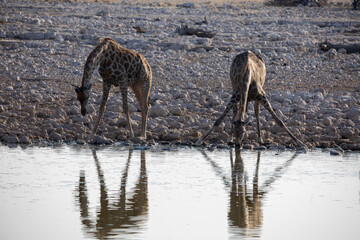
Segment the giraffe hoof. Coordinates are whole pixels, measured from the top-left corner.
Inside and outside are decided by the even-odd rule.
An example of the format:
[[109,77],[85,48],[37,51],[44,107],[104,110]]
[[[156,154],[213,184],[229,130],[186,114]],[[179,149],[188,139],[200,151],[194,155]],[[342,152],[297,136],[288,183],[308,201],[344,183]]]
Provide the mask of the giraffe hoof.
[[146,141],[146,136],[140,135],[139,138],[140,140],[145,141]]
[[88,143],[92,142],[93,138],[93,136],[89,136],[86,140],[87,144]]
[[193,145],[198,147],[202,145],[203,141],[200,139],[194,143],[195,144]]
[[306,145],[302,145],[298,147],[297,147],[296,151],[298,152],[302,152],[305,153],[310,150],[308,148]]

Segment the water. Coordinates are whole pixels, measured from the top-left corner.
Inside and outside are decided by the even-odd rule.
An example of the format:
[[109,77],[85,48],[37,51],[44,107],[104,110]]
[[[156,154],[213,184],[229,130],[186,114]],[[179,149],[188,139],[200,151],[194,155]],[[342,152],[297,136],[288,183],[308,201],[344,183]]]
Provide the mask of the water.
[[297,155],[290,151],[279,152],[269,151],[260,152],[228,150],[203,151],[198,149],[180,148],[168,151],[159,146],[147,151],[133,150],[123,147],[113,147],[94,149],[86,147],[70,147],[44,148],[32,147],[25,149],[0,146],[0,239],[201,239],[339,239],[356,240],[360,235],[360,181],[359,177],[360,163],[360,153],[354,153],[338,156],[332,156],[327,152],[315,151]]

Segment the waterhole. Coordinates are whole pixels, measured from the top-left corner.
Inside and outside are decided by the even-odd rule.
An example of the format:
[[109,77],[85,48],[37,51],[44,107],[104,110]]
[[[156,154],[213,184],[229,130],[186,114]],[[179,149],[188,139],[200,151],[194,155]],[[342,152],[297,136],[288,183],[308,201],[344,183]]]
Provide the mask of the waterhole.
[[210,150],[193,148],[177,148],[157,146],[147,150],[135,150],[128,147],[75,147],[71,146],[49,147],[10,148],[0,145],[0,239],[184,239],[337,239],[356,240],[360,235],[360,153],[351,153],[335,156],[320,150],[311,151],[306,154],[297,154],[291,151],[241,151],[237,149]]

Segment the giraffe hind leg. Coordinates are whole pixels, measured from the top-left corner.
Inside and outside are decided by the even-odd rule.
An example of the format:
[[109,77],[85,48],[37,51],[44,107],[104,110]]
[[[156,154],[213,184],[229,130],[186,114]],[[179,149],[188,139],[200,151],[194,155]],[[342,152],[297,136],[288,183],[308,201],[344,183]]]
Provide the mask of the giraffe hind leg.
[[123,105],[123,111],[125,112],[129,128],[130,134],[130,138],[134,138],[134,134],[133,132],[131,120],[129,112],[128,104],[127,91],[127,87],[121,87],[120,90],[121,90]]
[[136,97],[141,108],[142,122],[142,124],[140,138],[143,138],[145,141],[146,139],[146,134],[147,120],[149,105],[148,106],[149,100],[149,98],[150,88],[144,88],[142,83],[139,82],[139,83],[132,84],[131,87]]
[[277,116],[270,103],[268,99],[265,94],[259,94],[257,98],[257,99],[269,112],[273,117],[274,118],[276,123],[288,133],[289,135],[298,145],[306,148],[306,145],[301,141],[295,137],[287,127],[283,121]]

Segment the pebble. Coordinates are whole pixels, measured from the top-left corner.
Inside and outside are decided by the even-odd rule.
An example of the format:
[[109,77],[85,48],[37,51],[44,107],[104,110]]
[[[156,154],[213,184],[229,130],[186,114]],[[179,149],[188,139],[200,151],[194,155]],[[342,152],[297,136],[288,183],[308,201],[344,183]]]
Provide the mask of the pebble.
[[9,144],[14,144],[19,143],[19,140],[17,136],[13,135],[5,137],[5,142]]
[[104,145],[111,144],[114,142],[109,139],[106,139],[108,138],[102,136],[96,135],[91,143],[97,145],[101,145],[106,144]]
[[62,140],[62,136],[58,133],[53,131],[49,136],[49,138],[51,141],[58,142]]
[[340,151],[336,150],[330,150],[330,155],[332,155],[337,156],[342,154]]
[[152,117],[164,117],[168,115],[169,114],[169,110],[164,106],[160,105],[155,105],[157,106],[151,107],[150,112],[149,116],[150,115]]
[[24,135],[20,137],[19,142],[21,144],[32,144],[31,140],[26,136],[25,137]]

